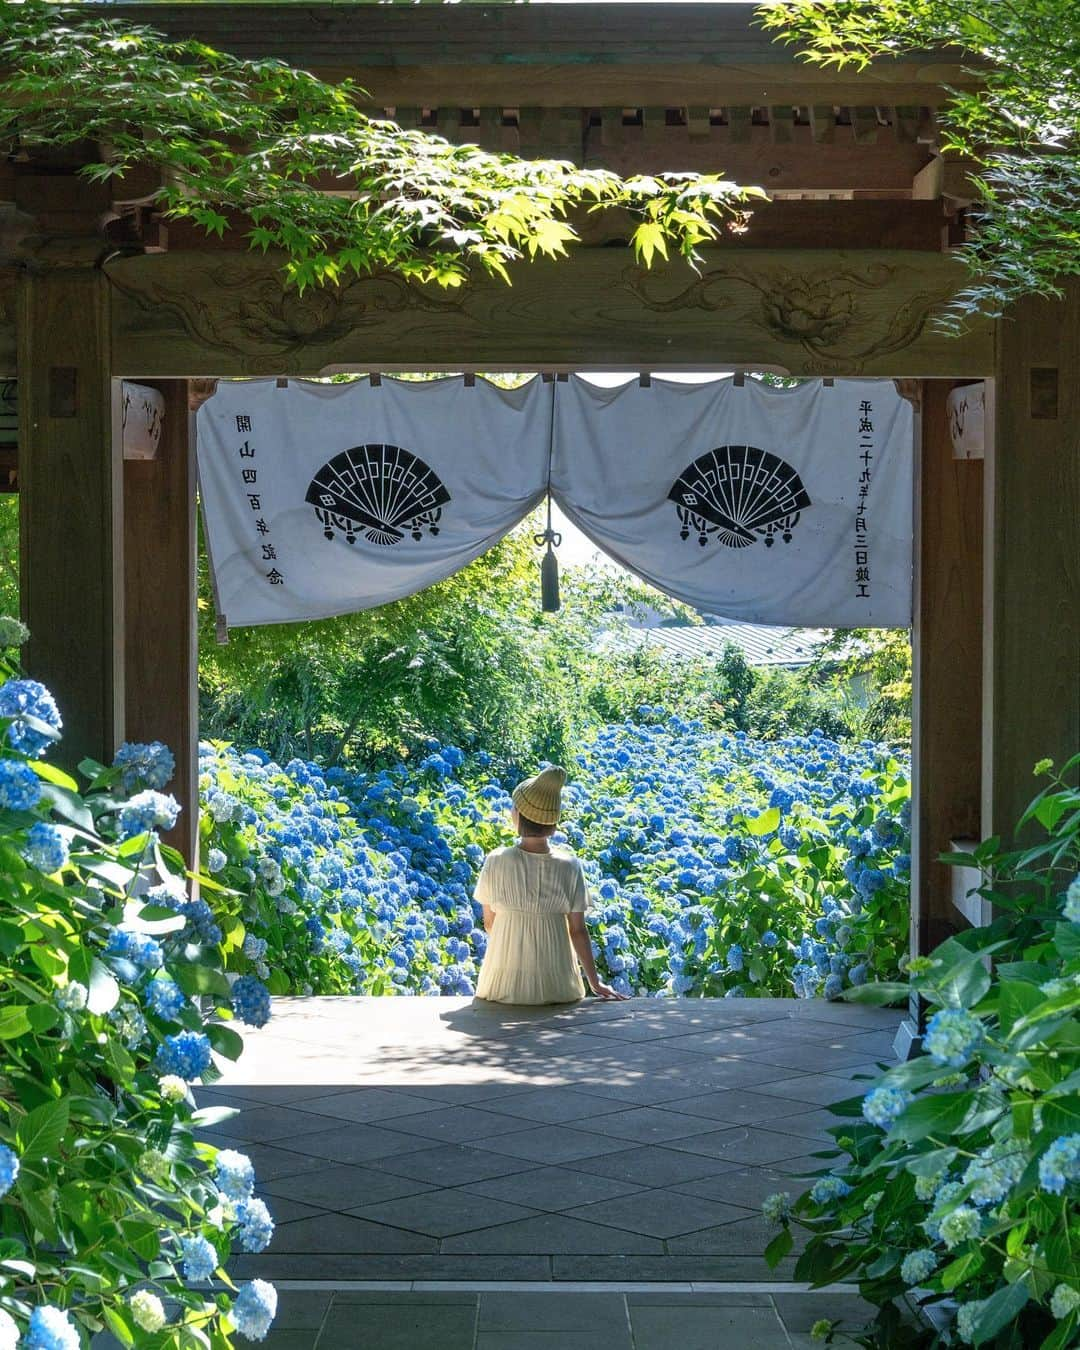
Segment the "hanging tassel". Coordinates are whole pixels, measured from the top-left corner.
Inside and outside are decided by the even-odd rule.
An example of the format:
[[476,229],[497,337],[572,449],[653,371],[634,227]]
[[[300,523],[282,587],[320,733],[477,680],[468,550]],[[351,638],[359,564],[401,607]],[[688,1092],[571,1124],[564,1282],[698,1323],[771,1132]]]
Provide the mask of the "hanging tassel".
[[558,560],[550,541],[541,564],[541,577],[542,611],[546,613],[554,613],[559,611],[561,603],[560,598]]
[[561,535],[552,528],[552,503],[549,495],[547,505],[547,526],[545,531],[534,536],[535,543],[539,546],[546,545],[546,551],[541,564],[541,587],[542,611],[546,613],[557,613],[561,607],[558,562],[554,549],[561,544]]

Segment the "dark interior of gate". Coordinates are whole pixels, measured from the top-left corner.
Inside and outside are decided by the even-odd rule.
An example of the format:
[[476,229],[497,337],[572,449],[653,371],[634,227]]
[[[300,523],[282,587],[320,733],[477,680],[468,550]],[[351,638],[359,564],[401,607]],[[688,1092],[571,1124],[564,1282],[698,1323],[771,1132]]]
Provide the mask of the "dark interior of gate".
[[[645,4],[568,6],[126,5],[124,13],[239,54],[276,57],[365,87],[373,110],[460,142],[627,172],[712,170],[768,190],[748,229],[706,249],[697,271],[677,262],[642,268],[628,245],[628,223],[613,212],[585,218],[568,260],[519,265],[510,288],[486,278],[449,293],[376,274],[302,296],[283,285],[279,259],[249,253],[238,230],[217,241],[161,220],[145,203],[154,182],[91,185],[55,157],[0,164],[0,376],[17,378],[23,616],[33,634],[25,661],[65,708],[65,755],[109,760],[119,741],[163,739],[178,753],[177,798],[196,805],[195,479],[192,419],[220,377],[306,377],[338,371],[768,370],[818,378],[894,378],[915,410],[912,950],[922,953],[977,916],[956,907],[954,874],[936,859],[953,841],[1007,833],[1027,802],[1032,764],[1066,759],[1080,738],[1080,567],[1074,533],[1080,502],[1080,291],[1055,306],[1026,300],[1004,321],[977,320],[958,338],[939,331],[932,318],[963,281],[950,249],[965,237],[970,166],[945,154],[935,110],[962,76],[947,52],[843,74],[805,65],[752,24],[752,5]],[[577,1024],[495,1018],[433,1007],[392,1037],[358,1000],[355,1026],[296,1009],[289,1044],[305,1047],[299,1068],[251,1051],[220,1097],[250,1106],[240,1138],[292,1219],[294,1248],[249,1263],[287,1278],[470,1279],[750,1279],[762,1271],[752,1206],[804,1157],[837,1082],[888,1051],[896,1018],[834,1009],[684,1010],[662,1028],[651,1011],[620,1027],[603,1006]],[[165,406],[155,457],[125,460],[118,424],[123,379],[159,390]],[[974,451],[949,421],[950,394],[962,385],[986,401],[985,438]],[[669,1146],[663,1109],[667,1084],[698,1084],[696,1124]],[[747,1101],[739,1120],[711,1118],[710,1097],[738,1089]],[[796,1071],[805,1107],[786,1135],[772,1102],[789,1106]],[[580,1229],[600,1216],[613,1245],[596,1251]],[[735,1156],[719,1132],[771,1135]],[[457,1166],[455,1198],[418,1205]],[[280,1140],[304,1136],[317,1142],[283,1160]],[[493,1223],[470,1228],[459,1216],[482,1208]],[[721,1039],[729,1050],[720,1079],[711,1063]],[[696,1206],[697,1229],[681,1230],[681,1209]],[[341,1045],[358,1048],[343,1079]],[[495,1248],[472,1236],[501,1227]]]

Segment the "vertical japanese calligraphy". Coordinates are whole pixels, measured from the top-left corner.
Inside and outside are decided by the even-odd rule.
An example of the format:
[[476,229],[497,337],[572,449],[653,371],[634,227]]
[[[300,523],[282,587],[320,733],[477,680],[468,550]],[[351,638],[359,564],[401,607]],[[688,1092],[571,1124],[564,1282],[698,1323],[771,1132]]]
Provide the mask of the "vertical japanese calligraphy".
[[[269,541],[270,528],[263,514],[262,493],[247,491],[245,495],[249,509],[258,517],[254,522],[254,528],[260,542],[262,562],[276,562],[278,556],[275,545]],[[249,437],[254,431],[254,418],[250,412],[235,413],[236,434],[247,436],[237,448],[237,458],[242,461],[252,461],[257,459],[257,448]],[[258,466],[250,465],[240,469],[240,484],[245,489],[258,486]],[[263,573],[264,577],[270,586],[282,586],[285,582],[285,576],[275,565]]]
[[857,599],[870,601],[871,597],[871,567],[870,560],[871,544],[870,513],[868,507],[872,482],[875,445],[872,400],[864,399],[858,404],[858,460],[861,466],[858,478],[858,489],[853,539],[855,595]]

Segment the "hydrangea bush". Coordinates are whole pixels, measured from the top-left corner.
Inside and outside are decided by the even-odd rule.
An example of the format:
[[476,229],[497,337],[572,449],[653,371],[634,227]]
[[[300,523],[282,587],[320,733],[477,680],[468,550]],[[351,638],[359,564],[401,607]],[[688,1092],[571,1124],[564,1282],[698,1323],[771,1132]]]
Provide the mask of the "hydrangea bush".
[[[589,920],[601,975],[624,992],[648,995],[836,996],[845,988],[898,975],[908,928],[910,790],[906,766],[890,749],[868,742],[845,746],[818,733],[771,742],[716,731],[645,705],[629,720],[600,729],[571,766],[563,838],[585,859],[594,895]],[[432,744],[423,760],[366,774],[293,760],[282,768],[260,753],[206,745],[202,760],[204,867],[229,969],[266,979],[272,992],[469,994],[487,943],[471,893],[486,850],[510,841],[508,789],[516,774],[499,774],[488,756]]]
[[231,1250],[262,1251],[273,1229],[247,1160],[199,1140],[199,1130],[232,1111],[195,1109],[191,1083],[219,1077],[213,1054],[235,1058],[242,1042],[231,1021],[266,1008],[223,974],[215,935],[201,928],[180,859],[156,834],[176,821],[177,803],[162,792],[172,772],[172,758],[162,746],[127,746],[111,770],[88,764],[94,787],[81,796],[74,779],[41,757],[60,732],[60,713],[42,685],[17,677],[5,657],[1,661],[0,728],[0,1043],[0,1346],[7,1350],[77,1350],[105,1328],[127,1346],[222,1349],[233,1344],[233,1334],[263,1340],[277,1300],[272,1288],[256,1280],[235,1291],[224,1271]]
[[[837,1143],[830,1171],[793,1205],[785,1194],[769,1197],[765,1215],[783,1226],[767,1253],[776,1262],[791,1250],[793,1221],[812,1232],[794,1277],[822,1284],[854,1278],[880,1312],[866,1345],[928,1347],[945,1343],[1058,1350],[1080,1343],[1080,876],[1080,792],[1067,781],[1080,763],[1079,755],[1050,779],[1020,823],[1043,831],[1043,842],[1006,855],[995,840],[954,861],[981,866],[988,883],[981,890],[1000,914],[991,925],[950,938],[929,957],[910,962],[910,984],[930,1010],[920,1057],[887,1070],[865,1095],[831,1108],[845,1120],[832,1131]],[[893,999],[897,987],[866,986],[851,995],[878,1002]],[[929,1323],[905,1316],[919,1307],[929,1313]]]

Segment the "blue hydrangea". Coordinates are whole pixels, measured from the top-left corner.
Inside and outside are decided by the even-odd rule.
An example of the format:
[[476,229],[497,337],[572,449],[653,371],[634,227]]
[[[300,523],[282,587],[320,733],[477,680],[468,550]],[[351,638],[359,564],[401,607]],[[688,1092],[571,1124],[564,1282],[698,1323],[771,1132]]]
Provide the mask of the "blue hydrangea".
[[144,788],[159,790],[165,788],[172,779],[175,772],[175,759],[168,747],[158,740],[147,744],[125,742],[116,753],[113,765],[121,770],[121,784],[125,792],[130,793]]
[[955,1009],[942,1009],[930,1019],[923,1041],[923,1048],[937,1064],[960,1068],[967,1064],[984,1039],[985,1029],[980,1019],[965,1010]]
[[42,792],[40,780],[30,767],[22,761],[3,759],[0,763],[0,807],[15,811],[27,811],[33,809],[41,800]]
[[253,1198],[239,1204],[237,1211],[237,1220],[239,1224],[238,1239],[244,1251],[251,1253],[261,1253],[270,1243],[274,1230],[274,1224],[268,1208],[261,1199]]
[[179,1015],[187,1002],[187,998],[179,986],[170,978],[157,978],[148,984],[145,991],[146,1004],[153,1013],[164,1020],[173,1020]]
[[1039,1181],[1042,1189],[1054,1194],[1062,1194],[1069,1184],[1080,1179],[1080,1133],[1060,1137],[1053,1142],[1039,1160]]
[[827,1205],[845,1197],[850,1193],[851,1187],[843,1178],[833,1175],[828,1175],[817,1180],[811,1189],[810,1194],[812,1201],[819,1205]]
[[1080,923],[1080,873],[1070,883],[1066,891],[1063,912],[1063,916],[1068,923]]
[[868,1122],[883,1129],[888,1129],[892,1123],[906,1108],[911,1100],[910,1094],[901,1089],[887,1085],[876,1088],[866,1095],[862,1103],[862,1114]]
[[248,1340],[261,1341],[266,1337],[277,1311],[277,1295],[274,1286],[265,1281],[257,1279],[242,1286],[232,1306],[231,1317],[238,1331]]
[[133,796],[121,810],[118,825],[120,836],[126,839],[157,829],[171,829],[176,823],[180,810],[179,805],[173,797],[148,789]]
[[48,822],[38,821],[28,832],[24,855],[28,863],[43,873],[51,875],[67,865],[69,854],[67,839],[58,827]]
[[963,1175],[963,1182],[968,1186],[971,1203],[979,1207],[999,1203],[1019,1180],[1026,1164],[1025,1151],[1012,1141],[1004,1141],[990,1147],[980,1156],[970,1162]]
[[777,934],[770,929],[764,932],[760,940],[762,947],[769,950],[774,949],[778,946],[779,940]]
[[744,951],[742,946],[736,943],[731,945],[727,950],[726,960],[728,968],[733,971],[741,971],[744,966]]
[[157,970],[163,965],[164,953],[159,943],[148,935],[123,928],[118,928],[111,931],[105,950],[107,955],[122,958],[145,970]]
[[26,1333],[21,1343],[22,1350],[80,1350],[81,1340],[79,1333],[66,1311],[47,1305],[35,1307],[31,1313]]
[[209,849],[207,859],[207,869],[209,873],[214,874],[218,873],[224,869],[228,862],[227,855],[219,848],[213,847]]
[[924,1248],[908,1253],[901,1264],[901,1277],[908,1287],[915,1287],[930,1277],[937,1267],[937,1258],[935,1253],[932,1249]]
[[982,1218],[977,1209],[969,1205],[960,1205],[942,1217],[940,1221],[941,1239],[950,1251],[964,1242],[979,1236],[982,1226]]
[[957,1308],[956,1319],[957,1334],[965,1344],[973,1344],[975,1339],[977,1321],[982,1312],[985,1300],[977,1300],[962,1304]]
[[62,723],[57,706],[50,692],[37,681],[28,679],[11,679],[0,688],[0,718],[13,719],[7,729],[7,741],[13,749],[31,758],[37,758],[56,737],[29,723],[28,718],[43,724],[55,733],[59,733]]
[[184,1278],[193,1283],[204,1283],[211,1279],[219,1264],[218,1253],[211,1243],[201,1235],[195,1235],[181,1240],[181,1253]]
[[15,1183],[19,1175],[20,1165],[18,1156],[8,1145],[0,1144],[0,1197],[6,1195]]
[[191,1081],[201,1076],[212,1063],[210,1042],[204,1033],[184,1031],[166,1037],[159,1047],[155,1060],[155,1067],[160,1074],[178,1077],[187,1081]]
[[239,1020],[253,1027],[262,1027],[271,1017],[271,1001],[268,989],[260,980],[250,975],[245,975],[238,978],[233,984],[231,990],[231,999],[233,1010]]
[[215,1161],[215,1170],[217,1185],[224,1196],[235,1202],[245,1202],[252,1197],[255,1183],[255,1173],[250,1158],[236,1150],[226,1149],[218,1152]]

